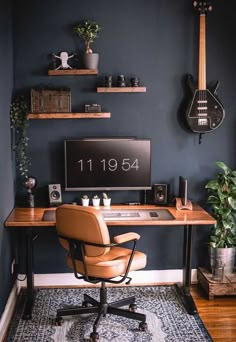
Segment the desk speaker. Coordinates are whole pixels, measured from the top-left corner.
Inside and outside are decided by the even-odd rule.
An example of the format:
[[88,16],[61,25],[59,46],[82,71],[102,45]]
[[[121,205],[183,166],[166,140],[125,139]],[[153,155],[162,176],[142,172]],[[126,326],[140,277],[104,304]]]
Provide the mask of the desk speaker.
[[168,203],[168,185],[166,184],[154,184],[153,187],[153,200],[154,204],[161,205],[167,205]]
[[50,205],[58,205],[62,203],[61,186],[60,184],[50,184],[48,185],[49,195],[49,201]]

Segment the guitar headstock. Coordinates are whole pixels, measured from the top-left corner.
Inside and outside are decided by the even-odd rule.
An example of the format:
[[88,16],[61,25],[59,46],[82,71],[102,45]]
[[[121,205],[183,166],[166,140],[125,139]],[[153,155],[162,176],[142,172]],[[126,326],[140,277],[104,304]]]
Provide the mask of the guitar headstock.
[[210,1],[204,0],[206,1],[194,1],[193,4],[194,8],[200,13],[198,14],[207,14],[207,13],[212,11],[212,6]]

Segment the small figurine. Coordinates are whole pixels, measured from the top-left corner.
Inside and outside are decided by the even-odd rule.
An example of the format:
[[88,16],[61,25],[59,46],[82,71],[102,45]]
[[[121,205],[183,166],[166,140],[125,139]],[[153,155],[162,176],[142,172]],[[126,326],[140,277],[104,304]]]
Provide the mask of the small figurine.
[[105,76],[105,82],[104,83],[105,87],[112,87],[112,76]]
[[117,86],[120,87],[126,87],[126,85],[125,76],[123,75],[119,75],[117,79]]
[[130,80],[131,86],[134,87],[138,87],[140,83],[140,79],[137,77],[132,77]]
[[[62,52],[61,51],[60,56],[55,55],[57,54],[52,54],[52,57],[55,58],[60,59],[61,63],[55,70],[64,69],[72,69],[72,67],[68,64],[68,60],[76,55],[74,54],[73,54],[69,56],[67,52]],[[55,65],[55,60],[54,63]]]

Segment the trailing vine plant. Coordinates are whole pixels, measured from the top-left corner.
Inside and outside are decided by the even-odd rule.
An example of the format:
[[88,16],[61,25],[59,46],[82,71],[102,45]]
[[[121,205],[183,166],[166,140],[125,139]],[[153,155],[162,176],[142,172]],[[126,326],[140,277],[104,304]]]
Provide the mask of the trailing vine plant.
[[27,179],[29,175],[30,160],[27,154],[28,142],[29,138],[27,136],[27,129],[28,125],[27,116],[29,109],[28,102],[24,96],[17,96],[12,102],[10,108],[10,112],[11,128],[15,129],[15,141],[13,147],[14,152],[15,150],[16,164],[17,168],[21,177]]

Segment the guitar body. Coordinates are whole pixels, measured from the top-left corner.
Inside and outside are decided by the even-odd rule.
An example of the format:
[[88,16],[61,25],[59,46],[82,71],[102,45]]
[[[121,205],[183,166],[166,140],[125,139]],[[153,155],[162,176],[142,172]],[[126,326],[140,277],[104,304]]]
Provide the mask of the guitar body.
[[193,132],[198,133],[205,133],[213,131],[221,125],[223,121],[225,116],[225,112],[223,107],[220,101],[217,97],[216,92],[219,85],[218,81],[213,89],[207,89],[201,90],[197,89],[194,85],[192,76],[188,76],[188,86],[192,94],[192,99],[188,106],[186,115],[186,119],[188,126]]

